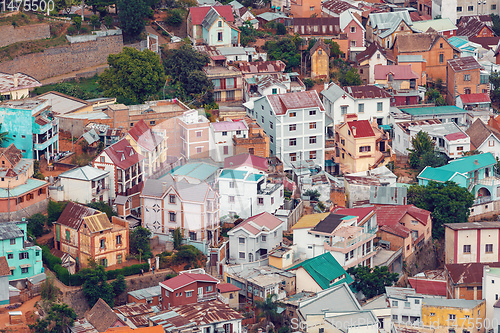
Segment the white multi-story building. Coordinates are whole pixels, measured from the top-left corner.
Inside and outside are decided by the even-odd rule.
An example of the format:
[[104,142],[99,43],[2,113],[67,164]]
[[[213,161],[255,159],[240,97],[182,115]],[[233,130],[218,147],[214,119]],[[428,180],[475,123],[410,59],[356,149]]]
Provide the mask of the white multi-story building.
[[412,323],[417,324],[421,322],[423,296],[416,293],[415,289],[411,288],[389,287],[385,287],[387,299],[391,308],[392,320],[393,323],[405,323],[403,324]]
[[442,123],[437,119],[430,119],[426,120],[420,120],[396,123],[394,127],[394,131],[393,148],[399,153],[405,155],[409,154],[408,150],[413,148],[411,141],[420,131],[426,132],[433,140],[435,144],[435,148],[441,152],[447,155],[447,157],[453,159],[462,157],[464,153],[470,151],[470,139],[468,135],[457,126],[454,122]]
[[239,168],[235,170],[231,169],[224,169],[218,177],[218,185],[220,196],[220,212],[222,217],[228,215],[232,216],[237,215],[242,218],[247,218],[263,212],[275,213],[284,203],[284,188],[282,183],[267,183],[267,174],[259,170],[250,168],[242,169]]
[[234,228],[228,231],[229,241],[230,259],[232,263],[239,264],[267,258],[268,253],[273,249],[281,244],[283,239],[283,233],[285,226],[285,222],[267,212],[263,212],[247,219]]
[[363,120],[376,121],[378,125],[384,125],[388,124],[390,110],[391,96],[388,92],[375,86],[366,85],[364,86],[349,86],[341,87],[331,82],[321,93],[327,116],[334,120],[329,129],[332,136],[334,126],[343,122],[345,114],[357,114],[359,120]]
[[85,166],[66,171],[60,174],[55,184],[49,188],[49,192],[52,199],[58,201],[73,201],[85,204],[91,202],[100,201],[109,202],[109,187],[110,183],[109,176],[110,172],[86,165]]
[[377,227],[376,216],[374,207],[343,209],[337,211],[340,213],[331,214],[327,213],[321,214],[306,215],[292,227],[294,243],[296,250],[295,257],[310,259],[325,253],[330,252],[340,265],[346,269],[358,265],[373,267],[373,262],[372,257],[377,253],[374,251],[373,240],[376,235]]
[[219,232],[219,194],[205,181],[197,181],[189,182],[187,177],[174,178],[171,174],[167,175],[159,179],[147,179],[141,194],[141,207],[143,226],[147,228],[154,234],[172,235],[176,228],[182,228],[184,238],[194,241],[199,241],[213,245],[218,244]]
[[221,162],[227,157],[234,155],[234,146],[233,137],[242,138],[248,138],[248,126],[244,120],[236,121],[229,120],[220,122],[210,123],[211,130],[213,135],[214,143],[213,148],[210,152],[210,156],[214,161]]
[[270,155],[274,155],[283,161],[285,169],[291,168],[291,162],[302,160],[312,160],[316,165],[324,166],[325,142],[325,129],[326,123],[325,114],[325,110],[317,92],[311,91],[297,92],[265,96],[254,101],[253,107],[249,109],[248,114],[257,120],[258,123],[269,137]]

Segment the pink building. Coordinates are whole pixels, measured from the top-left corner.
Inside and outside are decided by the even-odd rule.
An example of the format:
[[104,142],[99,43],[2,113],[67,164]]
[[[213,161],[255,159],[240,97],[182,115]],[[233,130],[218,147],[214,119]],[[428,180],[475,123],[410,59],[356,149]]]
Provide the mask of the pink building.
[[198,158],[208,158],[210,155],[210,121],[204,116],[200,116],[196,110],[185,111],[182,116],[165,120],[153,128],[157,132],[164,131],[167,138],[168,156],[181,156],[185,159]]
[[345,11],[339,16],[340,22],[340,26],[341,32],[347,35],[348,43],[349,59],[355,62],[357,54],[363,51],[363,49],[355,49],[358,48],[364,47],[365,43],[365,29],[359,20],[349,11]]

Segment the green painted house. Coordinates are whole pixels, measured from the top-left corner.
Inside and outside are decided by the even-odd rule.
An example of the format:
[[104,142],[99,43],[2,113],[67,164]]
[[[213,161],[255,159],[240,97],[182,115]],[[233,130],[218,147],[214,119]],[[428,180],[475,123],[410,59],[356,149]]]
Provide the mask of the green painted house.
[[352,283],[354,280],[338,262],[329,251],[326,253],[304,261],[289,268],[286,270],[295,272],[296,276],[296,292],[308,291],[317,292],[345,282],[348,284]]
[[448,181],[452,181],[456,183],[460,186],[468,189],[475,197],[475,204],[481,204],[500,199],[500,180],[497,176],[495,168],[497,162],[494,156],[490,153],[482,153],[484,154],[473,155],[452,160],[446,165],[436,168],[427,166],[417,177],[419,185],[426,185],[431,181],[442,183]]
[[0,256],[6,256],[10,272],[9,281],[24,280],[33,276],[44,272],[42,260],[42,251],[39,246],[35,246],[28,242],[26,237],[27,233],[27,221],[22,221],[18,222],[4,222],[0,223]]

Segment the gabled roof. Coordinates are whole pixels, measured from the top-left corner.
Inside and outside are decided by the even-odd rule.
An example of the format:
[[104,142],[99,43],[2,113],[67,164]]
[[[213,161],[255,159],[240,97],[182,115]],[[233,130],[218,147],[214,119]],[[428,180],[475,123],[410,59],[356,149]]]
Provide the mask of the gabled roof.
[[500,267],[500,262],[495,262],[491,263],[475,263],[453,264],[445,264],[445,269],[448,273],[451,283],[460,285],[463,284],[481,284],[483,277],[483,268],[486,264],[491,267]]
[[250,234],[255,235],[259,234],[262,230],[267,230],[271,231],[280,226],[283,222],[283,221],[267,212],[261,213],[248,218],[244,221],[239,224],[229,231],[232,234],[238,230],[243,229],[250,233]]
[[159,179],[152,179],[150,178],[146,180],[140,196],[145,196],[162,198],[165,193],[172,187],[175,191],[183,200],[188,201],[202,203],[210,196],[212,196],[216,193],[204,180],[199,183],[190,183],[185,179],[181,179],[180,181],[176,181],[171,174],[169,174]]
[[0,259],[0,276],[5,276],[10,275],[10,269],[7,260],[5,256],[1,256]]
[[442,182],[450,181],[458,172],[455,171],[443,170],[439,168],[435,168],[428,166],[427,165],[417,177],[420,179],[433,180],[431,181]]
[[262,98],[267,98],[270,104],[276,115],[284,115],[288,110],[308,108],[314,107],[318,107],[321,111],[325,110],[323,105],[316,91],[312,90],[313,91],[294,92],[283,94],[269,95]]
[[354,217],[346,215],[342,215],[335,213],[331,213],[310,230],[312,231],[330,234],[338,228],[345,220],[349,220],[353,218]]
[[101,179],[108,175],[110,171],[106,171],[86,165],[87,166],[80,167],[64,172],[59,175],[60,178],[67,178],[81,180],[85,181],[89,181]]
[[214,23],[214,22],[218,20],[221,16],[212,6],[208,12],[203,20],[201,24],[203,28],[208,30]]
[[359,218],[358,223],[373,212],[377,210],[376,209],[373,205],[372,207],[365,207],[345,208],[339,208],[334,211],[334,213],[339,214],[345,215],[356,216]]
[[467,173],[476,170],[493,165],[497,162],[495,158],[490,152],[486,153],[462,157],[458,159],[452,160],[446,165],[436,168],[443,170],[463,173]]
[[461,99],[463,104],[468,104],[487,103],[491,103],[491,99],[487,93],[475,93],[471,94],[463,94],[459,96]]
[[429,28],[433,28],[436,32],[452,31],[457,29],[457,26],[448,18],[443,18],[439,19],[436,19],[423,21],[413,22],[413,27],[415,30],[419,30],[421,32],[426,32]]
[[359,29],[365,31],[365,28],[357,17],[351,11],[347,10],[340,14],[339,18],[340,28],[342,30],[344,30],[353,20],[358,25]]
[[327,289],[330,287],[344,282],[348,284],[352,283],[354,280],[337,261],[330,252],[328,252],[310,259],[306,260],[287,269],[287,271],[302,268],[309,274],[322,289]]
[[398,34],[396,37],[396,46],[399,53],[422,52],[431,50],[437,41],[441,40],[445,43],[450,44],[442,36],[435,32],[425,32],[427,33],[409,34]]
[[207,14],[211,8],[215,9],[219,15],[229,22],[234,22],[234,18],[233,14],[232,7],[228,5],[222,6],[217,6],[189,7],[189,13],[191,17],[191,22],[195,25],[201,25]]
[[369,21],[371,26],[374,30],[378,28],[378,34],[380,38],[385,38],[391,34],[397,29],[401,22],[405,22],[410,28],[413,24],[408,11],[404,10],[402,11],[389,12],[375,13],[369,13]]
[[493,37],[469,37],[469,41],[479,44],[484,48],[488,50],[492,48],[494,52],[496,48],[496,47],[499,43],[500,39],[500,37],[495,36]]
[[379,51],[382,55],[383,56],[387,58],[387,54],[385,48],[381,47],[378,43],[374,42],[375,43],[371,43],[369,47],[368,47],[362,52],[356,55],[356,61],[358,65],[362,62],[370,58],[374,55],[376,51]]
[[283,61],[279,60],[273,61],[266,61],[246,62],[238,63],[238,67],[243,74],[254,74],[265,73],[284,72],[286,65]]
[[371,123],[367,120],[358,120],[354,121],[348,121],[348,122],[341,125],[340,127],[342,127],[346,124],[348,125],[351,132],[354,138],[360,138],[375,137],[375,134],[372,127]]
[[75,203],[70,201],[67,204],[56,223],[67,226],[73,229],[78,230],[80,227],[84,217],[93,216],[91,215],[99,214],[100,212],[92,208]]
[[456,34],[458,36],[462,36],[473,37],[478,35],[483,28],[489,29],[492,33],[493,32],[492,28],[485,22],[480,18],[473,16],[469,16],[465,18],[461,18],[458,27]]
[[[428,211],[418,208],[413,205],[376,205],[377,222],[380,227],[385,226],[393,227],[397,226],[404,227],[404,226],[400,224],[401,219],[407,214],[409,214],[423,225],[427,225],[428,219],[431,213]],[[395,228],[396,231],[405,233],[407,230]]]
[[320,48],[325,51],[325,52],[329,57],[330,55],[330,49],[329,45],[325,44],[324,40],[322,39],[318,39],[311,49],[310,52],[311,57],[319,48]]
[[[104,332],[110,328],[116,321],[121,321],[116,313],[112,310],[110,306],[100,298],[99,298],[95,305],[85,314],[85,317],[91,325],[95,327],[98,332]],[[126,324],[122,322],[123,326]]]
[[242,289],[230,283],[219,283],[217,287],[220,293],[224,293],[234,291],[238,291]]
[[409,277],[408,280],[412,288],[414,288],[418,294],[429,295],[442,296],[447,297],[447,285],[445,280],[437,280],[425,279],[421,278]]
[[406,80],[417,79],[420,77],[411,69],[411,65],[378,65],[374,66],[374,74],[375,80],[387,80],[389,74],[393,75],[394,80]]
[[341,88],[355,99],[362,99],[383,98],[389,98],[392,96],[386,91],[376,86],[372,85],[364,85],[360,86],[345,86]]
[[19,162],[22,158],[22,151],[16,148],[14,144],[12,143],[6,148],[0,148],[0,156],[4,155],[6,159],[11,163],[12,167],[15,167]]
[[217,283],[220,281],[208,274],[186,273],[182,273],[177,276],[170,279],[164,281],[159,284],[170,291],[174,291],[178,289],[188,285],[195,282],[200,282]]
[[261,157],[249,154],[250,153],[243,153],[236,155],[225,158],[224,163],[224,169],[234,169],[243,166],[247,166],[263,171],[267,171],[268,167],[268,162],[266,158]]
[[485,124],[478,117],[474,122],[465,132],[469,135],[471,144],[473,145],[475,149],[478,149],[488,137],[492,134],[500,141],[500,132],[493,128]]
[[133,127],[128,131],[128,134],[132,136],[133,139],[137,142],[140,136],[142,135],[149,130],[151,129],[149,127],[142,118],[137,123],[135,123]]
[[104,151],[110,158],[116,166],[124,170],[138,163],[145,158],[142,155],[138,154],[125,138],[124,138],[119,141],[105,149]]
[[101,232],[102,231],[112,229],[112,225],[107,216],[104,212],[99,214],[91,215],[92,216],[83,217],[83,221],[85,222],[91,233]]
[[329,0],[321,4],[322,8],[324,8],[336,14],[340,14],[350,9],[356,9],[358,8],[352,5],[348,2],[340,0]]
[[315,226],[329,215],[329,213],[321,213],[317,214],[308,214],[301,217],[297,223],[292,226],[292,230],[299,229],[307,228],[311,228]]
[[465,57],[448,60],[448,64],[453,71],[456,72],[478,69],[482,69],[482,67],[477,61],[474,57],[470,56],[466,57]]

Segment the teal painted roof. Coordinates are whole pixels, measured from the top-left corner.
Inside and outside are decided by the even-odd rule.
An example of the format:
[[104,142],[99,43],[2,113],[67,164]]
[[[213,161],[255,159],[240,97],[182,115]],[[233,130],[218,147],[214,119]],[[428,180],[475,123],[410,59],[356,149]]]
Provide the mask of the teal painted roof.
[[445,182],[451,180],[451,179],[455,173],[455,171],[442,170],[439,168],[435,168],[427,166],[418,176],[419,179],[424,179],[431,180],[439,182]]
[[225,169],[225,171],[224,169],[218,178],[234,179],[252,181],[258,181],[264,176],[260,174],[255,174],[248,171]]
[[172,169],[169,173],[173,174],[171,175],[187,176],[201,180],[205,180],[217,171],[219,167],[209,164],[199,162],[201,163],[189,163],[179,167]]
[[435,107],[425,107],[419,108],[421,107],[413,108],[402,108],[400,109],[401,111],[411,115],[437,115],[441,114],[460,113],[465,113],[468,111],[454,106],[437,106]]
[[454,36],[448,39],[448,43],[457,48],[459,48],[464,45],[470,42],[461,37]]
[[355,218],[357,218],[357,216],[354,216],[349,215],[342,217],[341,220],[349,220]]
[[[303,262],[293,266],[286,270],[293,270],[301,267],[305,269],[308,273],[322,289],[326,289],[332,286],[345,282],[348,284],[352,283],[354,280],[335,259],[331,253],[327,252],[319,256],[306,260]],[[344,275],[345,277],[332,284],[329,283]]]
[[493,165],[496,163],[496,159],[494,157],[491,153],[482,153],[484,154],[473,155],[450,161],[449,164],[443,166],[438,168],[439,169],[454,172],[467,173],[479,169]]
[[[10,197],[14,197],[22,195],[35,189],[42,186],[47,184],[47,182],[41,180],[30,178],[26,183],[13,188],[10,188]],[[7,188],[0,188],[0,198],[8,198],[9,194],[8,193]]]

